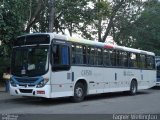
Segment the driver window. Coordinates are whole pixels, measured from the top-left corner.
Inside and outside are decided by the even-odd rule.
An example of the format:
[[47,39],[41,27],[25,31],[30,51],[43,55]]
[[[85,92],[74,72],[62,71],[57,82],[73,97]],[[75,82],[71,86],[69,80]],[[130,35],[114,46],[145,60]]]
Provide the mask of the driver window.
[[64,45],[54,45],[52,49],[53,49],[53,59],[52,57],[53,61],[53,65],[56,66],[61,66],[62,67],[64,65],[69,65],[69,47]]

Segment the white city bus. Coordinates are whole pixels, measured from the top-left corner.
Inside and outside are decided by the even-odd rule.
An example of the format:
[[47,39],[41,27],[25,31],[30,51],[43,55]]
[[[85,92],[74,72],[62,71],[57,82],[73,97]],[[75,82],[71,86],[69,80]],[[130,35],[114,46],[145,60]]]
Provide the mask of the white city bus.
[[64,35],[60,35],[52,33],[43,33],[39,34],[31,34],[18,37],[13,43],[12,57],[11,64],[11,70],[12,76],[10,82],[10,95],[31,96],[50,98],[65,97],[70,96],[74,102],[78,102],[82,101],[85,96],[93,94],[105,93],[109,92],[128,91],[133,95],[137,93],[137,90],[146,89],[153,87],[156,83],[155,57],[154,53],[136,49],[119,46],[111,45],[104,43],[72,37],[68,37]]

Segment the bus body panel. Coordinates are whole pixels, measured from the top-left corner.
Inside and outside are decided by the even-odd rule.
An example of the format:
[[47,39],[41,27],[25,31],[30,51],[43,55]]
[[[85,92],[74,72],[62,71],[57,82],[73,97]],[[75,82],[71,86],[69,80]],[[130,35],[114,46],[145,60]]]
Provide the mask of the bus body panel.
[[73,94],[73,88],[74,86],[72,80],[72,71],[70,70],[68,71],[62,71],[52,72],[51,75],[51,96],[54,97],[59,97],[68,96],[72,96]]

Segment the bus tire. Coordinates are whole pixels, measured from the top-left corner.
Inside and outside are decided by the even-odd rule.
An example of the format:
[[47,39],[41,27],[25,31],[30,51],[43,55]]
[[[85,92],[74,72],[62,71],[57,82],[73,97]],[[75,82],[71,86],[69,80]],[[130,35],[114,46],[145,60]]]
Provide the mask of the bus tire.
[[72,101],[75,102],[80,102],[84,100],[85,95],[86,91],[85,90],[85,86],[80,82],[76,83],[76,84],[74,88],[74,96],[72,96]]
[[130,85],[130,95],[135,95],[137,92],[138,84],[137,86],[137,81],[136,80],[132,80],[131,84]]

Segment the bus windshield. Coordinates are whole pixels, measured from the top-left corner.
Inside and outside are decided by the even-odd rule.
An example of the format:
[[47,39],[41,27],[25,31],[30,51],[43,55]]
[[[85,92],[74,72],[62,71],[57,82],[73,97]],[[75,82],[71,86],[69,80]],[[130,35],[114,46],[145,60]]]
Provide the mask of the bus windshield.
[[29,46],[25,47],[19,47],[13,48],[12,59],[11,66],[12,70],[12,75],[19,76],[27,76],[32,77],[42,75],[46,73],[48,69],[49,64],[48,63],[48,53],[49,47],[47,46],[32,46],[28,47]]

